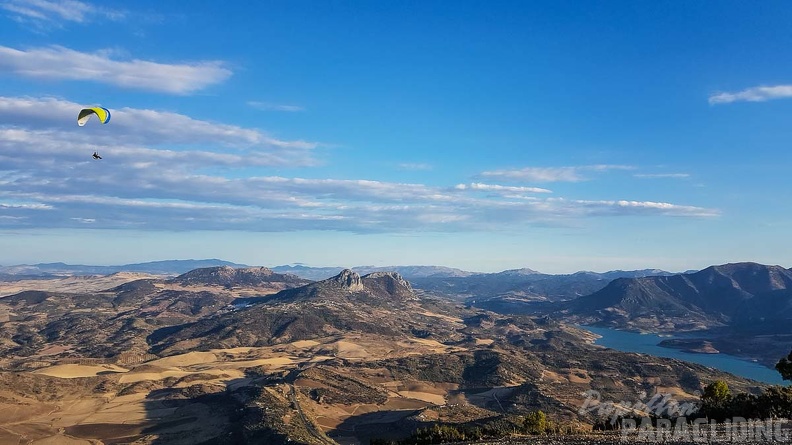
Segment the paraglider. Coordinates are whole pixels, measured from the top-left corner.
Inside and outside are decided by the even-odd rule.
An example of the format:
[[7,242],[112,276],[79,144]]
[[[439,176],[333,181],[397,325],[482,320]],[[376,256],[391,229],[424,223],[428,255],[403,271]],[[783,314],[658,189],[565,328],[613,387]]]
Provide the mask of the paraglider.
[[[90,108],[85,108],[80,111],[78,115],[77,122],[80,127],[84,126],[88,121],[91,117],[95,115],[99,121],[103,124],[109,123],[111,116],[110,112],[108,109],[101,107],[92,107]],[[97,154],[99,153],[95,151],[92,156],[96,161],[103,158]]]
[[78,116],[77,122],[79,126],[83,126],[87,123],[91,116],[96,115],[99,120],[103,125],[109,122],[111,117],[109,110],[105,108],[101,107],[93,107],[91,108],[85,108],[81,110]]

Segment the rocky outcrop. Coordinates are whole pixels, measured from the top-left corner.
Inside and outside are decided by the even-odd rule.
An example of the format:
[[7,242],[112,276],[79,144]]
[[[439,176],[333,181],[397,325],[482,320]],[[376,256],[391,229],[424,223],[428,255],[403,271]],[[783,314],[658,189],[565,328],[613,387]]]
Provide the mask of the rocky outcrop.
[[402,301],[415,300],[417,299],[409,282],[396,272],[375,272],[362,277],[362,282],[365,288],[374,294],[392,300]]
[[309,283],[308,281],[289,274],[282,274],[276,273],[269,269],[264,267],[236,268],[226,266],[214,267],[197,269],[178,276],[169,281],[183,285],[215,285],[228,287],[239,286],[254,286],[265,285],[271,283],[287,283],[297,286]]
[[349,269],[342,270],[342,272],[326,281],[339,285],[342,288],[351,292],[363,291],[364,287],[360,275]]

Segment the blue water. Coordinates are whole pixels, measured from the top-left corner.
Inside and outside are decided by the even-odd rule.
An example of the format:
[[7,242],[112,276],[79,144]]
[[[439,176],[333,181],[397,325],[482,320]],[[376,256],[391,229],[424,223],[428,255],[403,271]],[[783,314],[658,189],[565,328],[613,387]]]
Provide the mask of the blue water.
[[747,378],[771,384],[786,384],[790,382],[784,382],[779,373],[774,370],[757,363],[726,354],[701,354],[686,352],[675,349],[658,346],[661,341],[671,338],[684,338],[680,337],[663,337],[653,334],[642,334],[617,330],[609,328],[586,326],[579,327],[601,336],[595,343],[613,349],[626,352],[644,353],[660,357],[672,358],[700,364]]

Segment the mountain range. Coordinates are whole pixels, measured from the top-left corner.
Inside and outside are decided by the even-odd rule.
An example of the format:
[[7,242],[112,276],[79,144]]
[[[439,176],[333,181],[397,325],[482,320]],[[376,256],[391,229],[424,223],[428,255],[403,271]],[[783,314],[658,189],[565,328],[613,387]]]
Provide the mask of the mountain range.
[[587,272],[554,275],[537,272],[530,269],[517,269],[493,273],[479,273],[461,277],[413,277],[411,281],[415,287],[436,295],[471,302],[480,307],[501,312],[509,312],[517,309],[521,304],[526,303],[569,300],[592,293],[604,287],[615,278],[627,278],[655,275],[671,275],[670,272],[654,269],[631,271],[612,271],[603,273]]
[[[439,421],[509,431],[530,410],[542,409],[558,424],[581,429],[597,420],[594,413],[580,413],[581,393],[592,389],[606,400],[630,400],[661,387],[679,399],[692,400],[706,383],[723,378],[735,392],[762,386],[704,366],[606,349],[592,344],[592,334],[553,318],[498,314],[419,290],[397,272],[377,272],[361,275],[349,269],[326,279],[313,282],[263,268],[232,268],[220,266],[190,271],[175,277],[128,277],[128,281],[91,291],[41,291],[34,288],[44,280],[5,283],[17,291],[0,298],[0,440],[14,443],[30,439],[61,443],[78,440],[108,443],[292,443],[305,444],[366,443],[372,438],[398,438]],[[84,277],[85,289],[97,289],[93,282],[107,283],[108,277]],[[536,274],[521,270],[512,275],[531,276]]]
[[[389,267],[359,266],[348,269],[362,275],[378,272],[396,272],[409,281],[415,288],[433,295],[445,297],[461,301],[468,300],[475,301],[477,306],[502,312],[520,311],[522,303],[568,300],[597,291],[616,278],[667,275],[672,273],[656,269],[629,271],[612,271],[601,273],[587,271],[557,275],[540,273],[528,268],[508,270],[496,273],[481,273],[440,266],[397,266]],[[198,260],[172,260],[114,266],[69,265],[62,263],[46,263],[0,267],[0,276],[9,279],[60,277],[64,276],[103,275],[122,272],[130,272],[169,276],[185,273],[194,269],[223,266],[235,268],[246,268],[250,266],[216,259]],[[269,268],[274,273],[295,275],[306,280],[318,281],[337,275],[347,268],[339,267],[309,267],[302,265],[286,265]]]
[[664,329],[683,330],[696,330],[716,325],[755,323],[792,320],[792,271],[779,266],[769,266],[753,263],[737,263],[709,267],[694,273],[634,278],[616,278],[601,290],[560,305],[566,313],[622,327],[628,326],[659,331]]
[[758,361],[772,368],[780,357],[786,356],[792,348],[792,270],[783,267],[753,263],[734,263],[708,267],[698,272],[665,276],[615,279],[601,290],[573,300],[557,303],[541,308],[543,312],[572,323],[597,325],[642,332],[667,333],[687,332],[686,339],[665,340],[662,345],[699,352],[723,352]]
[[29,265],[0,266],[0,277],[12,278],[27,277],[40,277],[86,275],[105,275],[122,272],[128,272],[145,273],[157,275],[175,275],[185,273],[194,269],[221,266],[227,266],[237,268],[249,266],[217,259],[191,260],[169,260],[110,266],[80,265],[72,265],[59,262],[55,263],[40,263]]
[[[24,264],[8,266],[0,266],[0,276],[9,278],[92,275],[104,275],[122,272],[147,273],[157,275],[179,275],[196,269],[223,266],[238,268],[245,268],[251,266],[217,259],[205,259],[197,260],[169,260],[108,266],[86,265],[73,265],[60,262],[51,263]],[[460,277],[472,275],[475,273],[442,266],[398,266],[388,267],[366,266],[358,266],[350,269],[361,275],[376,272],[396,272],[408,278],[425,277]],[[269,268],[272,272],[295,275],[313,281],[322,280],[336,275],[347,268],[341,267],[311,267],[300,265],[283,265]]]
[[[395,272],[410,280],[418,278],[437,277],[464,277],[476,274],[475,273],[442,266],[391,266],[387,267],[367,266],[356,266],[348,269],[362,275],[377,272]],[[302,265],[283,265],[270,268],[274,271],[280,273],[290,273],[308,279],[316,281],[321,280],[337,275],[347,268],[341,267],[310,267]]]

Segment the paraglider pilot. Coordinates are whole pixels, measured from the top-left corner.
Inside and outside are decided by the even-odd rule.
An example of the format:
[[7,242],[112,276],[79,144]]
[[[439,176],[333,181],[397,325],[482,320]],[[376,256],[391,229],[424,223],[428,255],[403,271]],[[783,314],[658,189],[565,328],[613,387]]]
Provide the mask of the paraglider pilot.
[[93,156],[93,158],[98,160],[103,158],[100,157],[102,156],[99,156],[97,152],[94,152],[92,156]]

